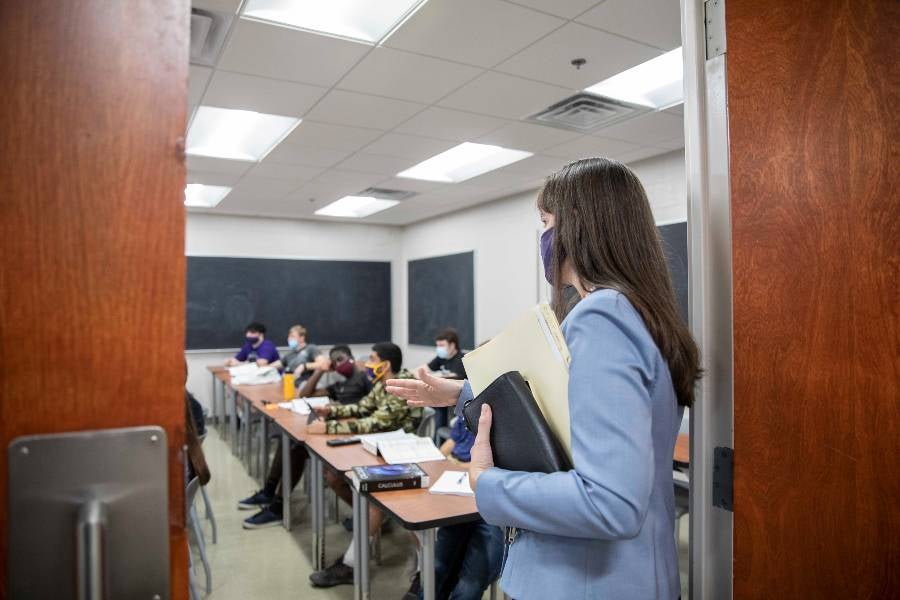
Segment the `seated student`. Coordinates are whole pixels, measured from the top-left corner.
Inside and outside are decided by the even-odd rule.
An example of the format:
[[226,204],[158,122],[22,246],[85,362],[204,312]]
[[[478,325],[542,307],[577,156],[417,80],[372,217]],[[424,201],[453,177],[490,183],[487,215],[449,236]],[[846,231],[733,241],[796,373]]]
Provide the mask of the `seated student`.
[[294,325],[289,330],[287,338],[289,349],[280,359],[270,364],[286,373],[294,373],[296,385],[308,378],[317,365],[315,360],[322,354],[318,347],[307,342],[307,331],[302,325]]
[[[500,575],[504,546],[502,529],[479,520],[475,522],[443,527],[438,530],[435,545],[435,597],[439,600],[480,600],[485,591]],[[470,452],[476,438],[466,427],[462,418],[457,418],[452,427],[451,437],[442,444],[441,451],[451,461],[467,468],[471,458]],[[405,598],[423,598],[420,586],[420,574],[416,573]]]
[[[350,348],[345,345],[339,345],[332,348],[329,353],[329,358],[318,362],[318,366],[299,393],[299,397],[322,396],[326,395],[339,402],[358,402],[370,389],[365,375],[357,368],[352,358]],[[280,486],[282,474],[281,438],[277,436],[274,455],[264,487],[249,497],[239,502],[238,506],[240,510],[259,509],[257,513],[244,520],[243,525],[244,529],[257,529],[275,526],[282,522],[283,504]],[[290,451],[291,455],[291,477],[292,489],[297,485],[302,474],[308,454],[303,443],[292,443]]]
[[466,379],[466,374],[462,359],[465,354],[460,350],[458,334],[455,329],[447,328],[439,333],[435,338],[436,348],[436,357],[431,361],[423,366],[434,372],[438,371],[452,374],[452,378],[457,379]]
[[[330,350],[328,359],[316,362],[316,367],[304,384],[303,388],[298,392],[298,397],[310,397],[327,396],[334,402],[341,404],[356,403],[371,390],[371,384],[364,371],[358,368],[349,347],[345,345],[336,345]],[[340,378],[336,381],[331,382],[328,375],[336,375]],[[321,385],[323,381],[327,383]]]
[[244,343],[236,355],[226,361],[226,366],[231,366],[246,362],[255,362],[260,366],[264,366],[279,360],[279,354],[277,348],[274,343],[265,338],[266,327],[262,324],[257,322],[252,322],[245,329],[245,339]]
[[[314,422],[308,426],[309,433],[350,434],[389,431],[401,428],[408,432],[415,432],[421,419],[422,409],[408,406],[404,401],[386,392],[383,382],[391,378],[412,378],[412,373],[402,369],[402,350],[391,342],[383,342],[374,345],[366,366],[367,374],[374,384],[369,394],[358,403],[325,407],[315,411],[327,419]],[[310,580],[315,587],[328,587],[353,583],[353,561],[354,547],[352,542],[342,557],[338,558],[331,566],[310,575]],[[337,476],[326,470],[327,482],[346,503],[352,503],[352,494],[348,486]],[[369,511],[369,536],[381,529],[383,514],[371,505]]]

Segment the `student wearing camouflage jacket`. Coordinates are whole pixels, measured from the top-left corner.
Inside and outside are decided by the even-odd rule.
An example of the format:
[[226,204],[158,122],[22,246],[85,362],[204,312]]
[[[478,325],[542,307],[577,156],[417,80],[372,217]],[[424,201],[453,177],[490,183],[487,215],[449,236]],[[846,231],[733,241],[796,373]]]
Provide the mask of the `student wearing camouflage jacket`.
[[[318,414],[326,419],[313,422],[307,429],[309,433],[353,434],[395,430],[401,428],[408,432],[415,432],[422,418],[422,409],[408,406],[406,402],[386,392],[384,382],[391,378],[413,378],[408,371],[402,369],[402,353],[399,347],[389,342],[374,344],[366,366],[367,374],[374,385],[370,393],[357,403],[342,405],[333,405],[316,410]],[[331,587],[337,585],[353,583],[353,544],[351,543],[344,554],[328,567],[310,575],[310,580],[315,587]],[[349,488],[343,480],[326,470],[325,474],[329,484],[341,498],[350,504],[352,497]],[[383,516],[379,510],[369,505],[369,536],[374,535],[381,527]]]

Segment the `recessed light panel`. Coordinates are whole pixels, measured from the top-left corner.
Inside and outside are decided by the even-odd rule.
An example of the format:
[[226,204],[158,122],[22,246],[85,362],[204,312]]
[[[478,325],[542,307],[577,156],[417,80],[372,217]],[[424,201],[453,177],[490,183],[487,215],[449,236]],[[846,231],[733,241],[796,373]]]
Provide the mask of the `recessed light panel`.
[[355,218],[363,218],[376,213],[388,209],[400,203],[394,200],[385,200],[367,196],[346,196],[316,211],[315,215],[336,217]]
[[290,133],[300,122],[299,118],[261,113],[252,111],[229,109],[207,106],[199,106],[191,123],[187,138],[187,154],[235,160],[258,162]]
[[397,174],[398,177],[448,183],[458,183],[529,157],[533,154],[525,151],[504,148],[499,146],[465,142]]
[[230,192],[232,188],[223,186],[206,185],[196,183],[186,184],[184,206],[195,207],[212,208],[219,204]]
[[296,28],[372,44],[380,43],[422,5],[425,0],[248,0],[243,16],[253,19],[281,24]]
[[682,48],[680,47],[643,63],[594,85],[584,91],[634,104],[646,106],[657,109],[663,109],[683,102],[683,71]]

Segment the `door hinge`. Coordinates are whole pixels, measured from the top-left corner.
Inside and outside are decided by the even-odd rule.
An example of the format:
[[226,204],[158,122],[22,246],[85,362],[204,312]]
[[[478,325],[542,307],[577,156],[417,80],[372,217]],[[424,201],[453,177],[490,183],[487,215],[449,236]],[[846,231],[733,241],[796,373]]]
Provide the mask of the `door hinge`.
[[714,506],[733,512],[733,457],[734,453],[733,449],[726,447],[714,447],[714,455],[712,485],[712,502]]
[[706,59],[709,60],[726,53],[725,18],[725,0],[707,0],[704,4],[704,15],[706,51]]

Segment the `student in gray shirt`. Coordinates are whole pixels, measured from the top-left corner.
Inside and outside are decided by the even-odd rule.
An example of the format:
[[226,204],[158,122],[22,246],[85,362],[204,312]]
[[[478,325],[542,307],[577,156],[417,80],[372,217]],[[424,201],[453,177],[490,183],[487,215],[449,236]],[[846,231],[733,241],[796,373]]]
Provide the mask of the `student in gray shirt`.
[[293,373],[295,377],[295,384],[308,379],[317,366],[316,359],[321,355],[321,351],[313,344],[309,344],[306,339],[307,333],[306,329],[300,325],[294,325],[289,330],[287,338],[289,349],[281,358],[271,365],[288,373]]

